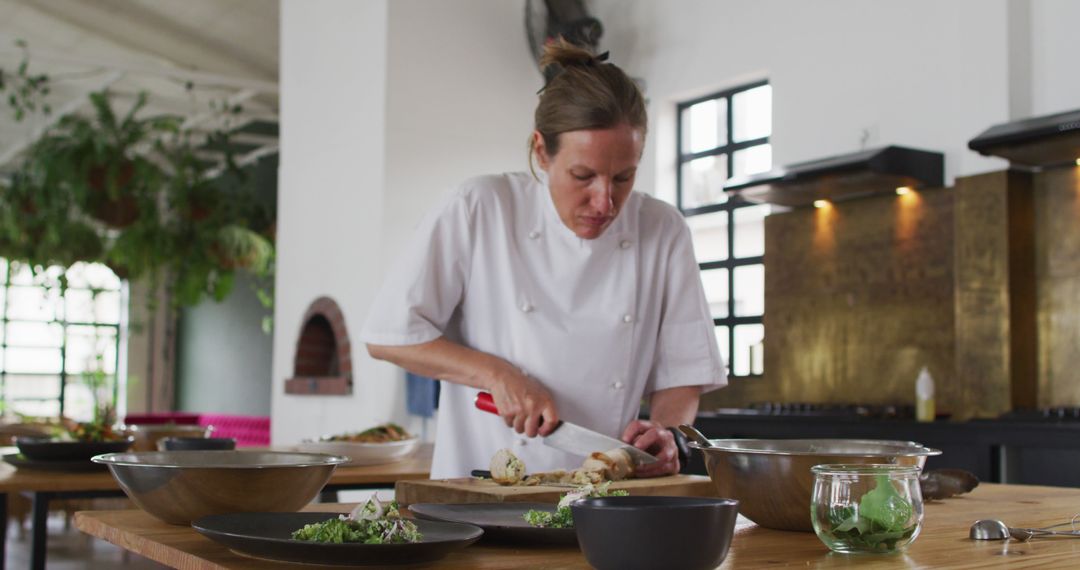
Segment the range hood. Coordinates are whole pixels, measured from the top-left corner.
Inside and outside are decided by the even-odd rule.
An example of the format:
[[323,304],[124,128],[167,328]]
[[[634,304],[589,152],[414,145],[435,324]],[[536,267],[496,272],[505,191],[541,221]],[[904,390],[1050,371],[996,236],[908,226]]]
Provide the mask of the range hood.
[[1016,165],[1037,168],[1065,165],[1075,165],[1080,158],[1080,109],[1067,112],[1020,120],[993,126],[968,142],[969,148],[984,155],[1002,157]]
[[817,200],[841,201],[879,194],[894,193],[897,188],[941,187],[944,180],[944,157],[941,153],[896,146],[885,147],[790,165],[764,173],[729,179],[724,188],[726,192],[736,193],[747,201],[795,207],[813,205]]

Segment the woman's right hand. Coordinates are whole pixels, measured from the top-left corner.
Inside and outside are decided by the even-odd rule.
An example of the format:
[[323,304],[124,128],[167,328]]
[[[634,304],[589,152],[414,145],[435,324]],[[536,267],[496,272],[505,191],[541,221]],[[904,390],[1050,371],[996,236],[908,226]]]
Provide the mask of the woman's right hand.
[[542,384],[514,366],[509,365],[494,378],[489,388],[501,416],[508,427],[512,427],[518,433],[523,433],[529,437],[549,434],[557,425],[559,420],[553,399],[548,391]]
[[374,358],[391,362],[418,375],[435,378],[490,391],[502,418],[508,426],[531,437],[549,434],[557,425],[559,419],[551,395],[542,384],[502,358],[466,347],[442,337],[426,343],[400,346],[367,344],[369,354]]

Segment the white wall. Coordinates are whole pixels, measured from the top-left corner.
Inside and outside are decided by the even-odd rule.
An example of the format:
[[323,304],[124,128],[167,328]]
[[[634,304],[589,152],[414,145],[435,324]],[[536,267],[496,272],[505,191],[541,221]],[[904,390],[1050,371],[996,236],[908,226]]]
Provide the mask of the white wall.
[[604,47],[632,74],[646,79],[654,136],[647,161],[665,165],[654,173],[661,193],[673,193],[674,127],[674,102],[766,77],[773,86],[774,164],[782,165],[858,150],[863,129],[871,130],[870,146],[897,144],[946,152],[947,176],[1000,169],[1005,162],[984,158],[965,149],[967,141],[989,125],[1008,119],[1005,0],[902,1],[818,0],[809,3],[786,0],[668,0],[596,0],[596,12],[606,28]]
[[470,176],[527,169],[527,146],[538,89],[544,84],[530,54],[523,30],[524,1],[520,0],[455,0],[448,2],[425,0],[393,0],[390,5],[386,175],[384,261],[391,264],[415,225],[442,195]]
[[[273,442],[286,443],[314,435],[361,428],[390,419],[419,432],[419,421],[405,415],[403,373],[395,367],[370,360],[357,336],[384,274],[423,215],[435,205],[440,196],[470,175],[526,169],[526,147],[540,76],[533,66],[523,34],[523,1],[488,0],[357,2],[345,0],[282,0],[282,159],[279,207],[279,251],[274,349]],[[290,374],[300,319],[308,304],[321,294],[331,295],[341,305],[353,343],[354,395],[350,397],[284,396],[283,383]]]
[[278,242],[273,369],[272,438],[275,443],[289,443],[305,437],[359,426],[351,419],[358,416],[386,418],[385,403],[393,397],[394,385],[376,380],[371,362],[358,356],[363,347],[353,342],[353,371],[357,385],[351,397],[285,396],[284,381],[292,372],[292,364],[303,313],[314,299],[325,294],[335,299],[344,313],[349,334],[356,336],[377,286],[385,164],[384,140],[386,77],[387,2],[383,0],[283,0],[281,4],[281,161],[279,179]]
[[1080,9],[1080,3],[1075,0],[1035,0],[1031,2],[1032,100],[1032,109],[1034,116],[1080,109]]

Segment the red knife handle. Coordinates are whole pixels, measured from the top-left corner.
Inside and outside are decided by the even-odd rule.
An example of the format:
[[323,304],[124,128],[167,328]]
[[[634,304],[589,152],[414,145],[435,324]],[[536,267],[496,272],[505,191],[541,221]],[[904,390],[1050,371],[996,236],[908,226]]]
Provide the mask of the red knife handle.
[[[489,392],[479,392],[474,401],[475,407],[483,411],[498,415],[500,414],[494,402],[493,397]],[[544,426],[543,419],[541,419],[540,425]],[[562,423],[561,421],[556,424],[556,428]]]
[[491,394],[486,392],[479,392],[476,397],[474,403],[475,407],[483,411],[498,415],[499,413]]

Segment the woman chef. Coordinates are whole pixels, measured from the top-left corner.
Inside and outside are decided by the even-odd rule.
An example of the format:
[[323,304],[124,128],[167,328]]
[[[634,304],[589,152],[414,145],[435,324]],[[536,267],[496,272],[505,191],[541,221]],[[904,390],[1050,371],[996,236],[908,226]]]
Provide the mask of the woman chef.
[[[431,478],[467,476],[472,469],[485,468],[497,450],[510,447],[531,472],[577,468],[584,459],[541,444],[532,437],[549,433],[560,418],[618,438],[659,457],[657,462],[638,469],[639,478],[677,473],[680,468],[675,441],[667,427],[694,421],[702,391],[727,384],[687,225],[678,211],[666,203],[632,190],[646,135],[646,105],[635,83],[618,67],[563,41],[549,45],[541,64],[562,70],[541,92],[529,151],[542,172],[481,176],[467,181],[423,222],[413,243],[388,277],[366,321],[362,336],[373,358],[387,360],[417,374],[443,380]],[[472,404],[479,391],[491,391],[502,418],[476,410]],[[643,397],[649,400],[650,421],[636,420]]]

